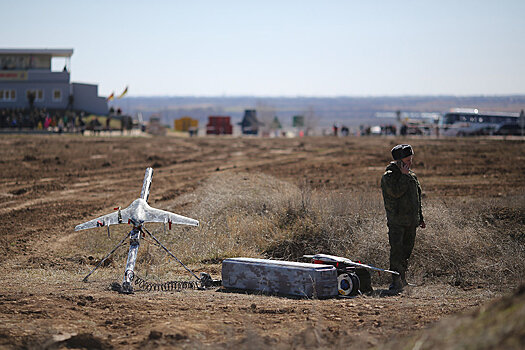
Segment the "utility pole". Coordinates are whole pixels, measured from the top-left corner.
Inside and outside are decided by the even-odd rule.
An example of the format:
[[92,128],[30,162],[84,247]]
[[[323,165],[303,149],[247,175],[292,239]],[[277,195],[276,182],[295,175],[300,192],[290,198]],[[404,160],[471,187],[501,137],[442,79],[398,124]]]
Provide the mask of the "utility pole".
[[399,136],[401,133],[401,129],[402,125],[401,120],[401,110],[396,110],[396,117],[397,123],[396,132],[396,136]]
[[521,136],[523,136],[523,130],[525,127],[525,113],[523,113],[523,108],[520,113],[520,120],[521,132]]

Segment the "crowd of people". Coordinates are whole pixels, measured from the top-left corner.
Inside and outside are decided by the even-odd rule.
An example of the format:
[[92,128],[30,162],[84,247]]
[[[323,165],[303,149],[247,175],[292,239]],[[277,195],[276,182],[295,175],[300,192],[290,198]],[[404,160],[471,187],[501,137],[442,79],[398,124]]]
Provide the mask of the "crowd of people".
[[37,130],[44,130],[60,132],[78,132],[83,133],[86,129],[86,124],[84,121],[84,114],[71,111],[50,111],[43,108],[35,108],[31,109],[4,109],[0,110],[0,129]]
[[25,131],[32,131],[36,130],[63,133],[79,133],[83,134],[87,130],[97,134],[103,131],[111,131],[114,129],[110,125],[112,118],[120,120],[120,131],[122,132],[131,130],[133,126],[133,122],[129,116],[115,115],[110,115],[105,118],[105,123],[101,122],[97,116],[93,116],[87,117],[84,112],[79,112],[68,110],[48,110],[44,108],[20,109],[0,109],[0,130]]

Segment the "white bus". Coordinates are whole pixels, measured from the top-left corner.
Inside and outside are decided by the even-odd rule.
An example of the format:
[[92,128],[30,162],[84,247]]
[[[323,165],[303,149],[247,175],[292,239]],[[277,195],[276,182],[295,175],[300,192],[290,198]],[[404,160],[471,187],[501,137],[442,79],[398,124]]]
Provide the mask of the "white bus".
[[476,109],[456,109],[443,115],[439,122],[439,128],[442,135],[449,136],[489,135],[492,135],[497,128],[505,124],[519,124],[519,113],[503,112],[480,112]]

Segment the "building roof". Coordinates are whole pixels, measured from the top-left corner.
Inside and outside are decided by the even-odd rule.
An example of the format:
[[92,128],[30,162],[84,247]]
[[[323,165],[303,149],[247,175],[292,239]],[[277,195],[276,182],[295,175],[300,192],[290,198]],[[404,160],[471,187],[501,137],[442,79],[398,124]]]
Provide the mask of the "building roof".
[[71,57],[73,53],[73,49],[31,49],[9,48],[0,49],[0,55],[49,55],[53,57]]

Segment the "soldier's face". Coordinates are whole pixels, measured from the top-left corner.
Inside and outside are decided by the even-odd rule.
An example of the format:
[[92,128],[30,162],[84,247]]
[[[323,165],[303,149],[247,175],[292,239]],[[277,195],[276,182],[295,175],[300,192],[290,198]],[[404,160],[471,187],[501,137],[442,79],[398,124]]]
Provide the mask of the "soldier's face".
[[407,168],[411,168],[413,160],[413,155],[403,158],[402,159],[403,163],[404,163],[409,167]]

